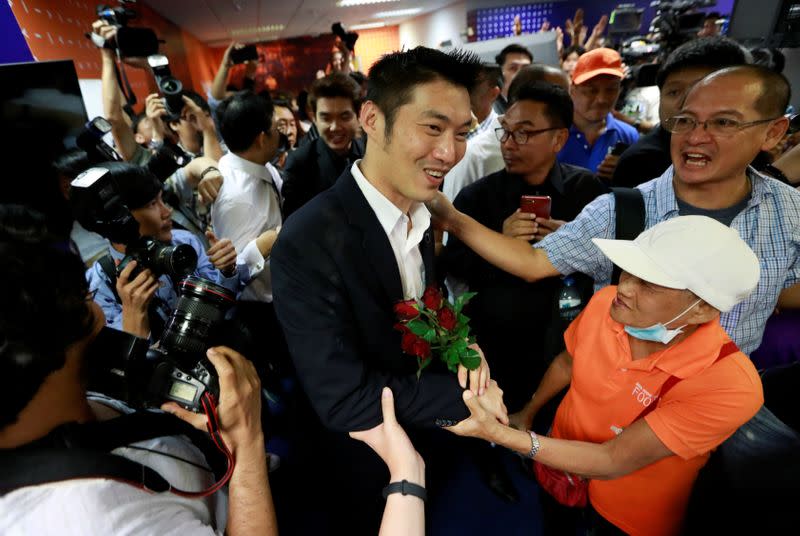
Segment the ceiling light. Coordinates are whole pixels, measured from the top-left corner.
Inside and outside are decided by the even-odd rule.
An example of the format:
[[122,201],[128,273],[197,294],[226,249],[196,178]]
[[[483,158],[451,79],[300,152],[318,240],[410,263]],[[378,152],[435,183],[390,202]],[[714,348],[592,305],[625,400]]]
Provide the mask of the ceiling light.
[[371,29],[385,27],[387,23],[383,22],[375,22],[371,23],[366,23],[352,26],[347,29],[354,31]]
[[339,7],[347,7],[364,5],[382,3],[394,2],[399,0],[340,0],[335,3]]
[[414,15],[421,12],[424,8],[413,8],[409,9],[403,9],[391,11],[387,11],[379,12],[374,14],[374,18],[385,18],[400,17]]
[[282,24],[274,24],[272,25],[266,25],[255,27],[251,27],[236,29],[231,31],[231,35],[235,36],[240,35],[246,35],[260,33],[275,32],[282,31],[286,27]]

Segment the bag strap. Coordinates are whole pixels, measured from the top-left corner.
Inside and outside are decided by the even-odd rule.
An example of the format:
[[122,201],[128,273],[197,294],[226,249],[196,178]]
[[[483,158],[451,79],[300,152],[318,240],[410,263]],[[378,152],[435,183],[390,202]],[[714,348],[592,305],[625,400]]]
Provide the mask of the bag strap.
[[[646,215],[644,200],[641,191],[636,188],[613,188],[611,189],[615,199],[615,238],[619,240],[633,240],[645,229]],[[618,266],[614,265],[612,273],[611,285],[618,285],[621,270]]]
[[[739,351],[738,346],[732,341],[730,341],[724,345],[723,345],[718,355],[715,359],[712,365],[718,362],[722,359],[730,355]],[[665,395],[678,383],[682,380],[676,376],[672,375],[662,384],[659,394],[658,400],[662,400]],[[642,410],[642,411],[632,422],[644,417],[656,408],[657,404],[651,404]]]
[[116,289],[117,276],[116,269],[116,265],[114,260],[110,255],[106,254],[98,260],[99,265],[110,282],[110,286],[117,303],[121,303],[121,300]]

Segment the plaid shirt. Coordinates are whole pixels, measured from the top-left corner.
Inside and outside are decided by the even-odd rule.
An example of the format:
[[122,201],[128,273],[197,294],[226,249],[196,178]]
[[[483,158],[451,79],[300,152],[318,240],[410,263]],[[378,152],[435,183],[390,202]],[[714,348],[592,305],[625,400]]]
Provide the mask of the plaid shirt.
[[[772,314],[781,290],[800,282],[800,191],[748,168],[747,173],[752,185],[751,197],[745,209],[736,216],[731,225],[753,250],[760,261],[761,273],[758,285],[752,294],[729,312],[721,314],[721,325],[745,354],[750,354],[759,347],[767,319]],[[594,238],[615,238],[615,204],[613,195],[607,193],[589,204],[575,220],[566,224],[534,246],[545,250],[551,263],[562,275],[580,271],[594,278],[596,290],[610,284],[613,265],[590,240]],[[671,165],[662,176],[638,186],[643,195],[646,208],[646,229],[680,214],[672,184],[673,170]]]

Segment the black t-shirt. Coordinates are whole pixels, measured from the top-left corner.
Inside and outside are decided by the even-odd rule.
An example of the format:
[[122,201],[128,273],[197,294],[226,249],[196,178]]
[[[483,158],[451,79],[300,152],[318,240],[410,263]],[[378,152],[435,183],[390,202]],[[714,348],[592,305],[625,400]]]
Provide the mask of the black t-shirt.
[[624,151],[614,172],[611,184],[616,187],[627,187],[632,188],[662,175],[671,164],[670,149],[671,134],[660,126],[656,126],[650,133],[640,137],[638,141]]
[[730,226],[734,218],[742,211],[746,208],[751,196],[748,194],[743,200],[729,207],[721,209],[703,209],[689,204],[676,197],[676,199],[679,209],[680,216],[694,215],[707,216],[727,226]]

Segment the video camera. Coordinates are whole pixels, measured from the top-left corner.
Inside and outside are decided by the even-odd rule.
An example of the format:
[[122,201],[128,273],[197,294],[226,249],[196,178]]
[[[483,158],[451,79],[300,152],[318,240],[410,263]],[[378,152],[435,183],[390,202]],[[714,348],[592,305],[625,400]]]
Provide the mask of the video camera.
[[677,0],[673,1],[663,0],[656,0],[650,6],[656,8],[656,15],[651,23],[650,32],[655,35],[655,39],[665,45],[668,50],[667,53],[689,39],[694,37],[702,26],[706,14],[702,12],[695,12],[691,10],[716,6],[716,0]]
[[120,0],[120,4],[117,8],[106,5],[97,5],[96,10],[97,17],[116,27],[117,31],[115,41],[110,43],[93,33],[87,35],[98,46],[108,48],[116,48],[119,52],[121,57],[145,57],[158,53],[159,42],[154,30],[147,28],[129,27],[128,23],[137,17],[137,12],[127,6],[135,3],[135,0]]

